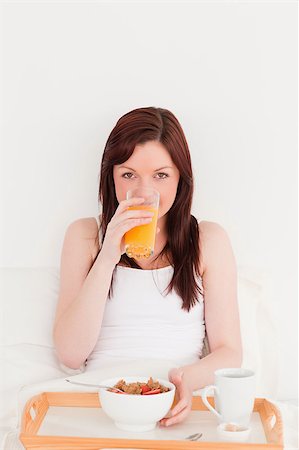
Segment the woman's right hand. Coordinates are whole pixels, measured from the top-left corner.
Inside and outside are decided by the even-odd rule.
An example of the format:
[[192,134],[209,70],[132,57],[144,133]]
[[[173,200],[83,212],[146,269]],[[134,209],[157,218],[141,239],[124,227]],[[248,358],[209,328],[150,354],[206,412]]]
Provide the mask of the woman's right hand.
[[125,233],[136,226],[150,223],[154,214],[151,212],[144,209],[127,209],[130,207],[139,205],[144,202],[144,198],[133,198],[121,201],[107,227],[105,237],[102,245],[101,254],[104,254],[105,260],[111,262],[116,265],[119,261],[123,253],[125,253],[125,248],[124,237]]

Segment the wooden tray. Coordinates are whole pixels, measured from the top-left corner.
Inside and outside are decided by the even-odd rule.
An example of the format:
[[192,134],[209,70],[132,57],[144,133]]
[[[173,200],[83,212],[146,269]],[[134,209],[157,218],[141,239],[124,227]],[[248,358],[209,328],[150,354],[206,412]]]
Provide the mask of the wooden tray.
[[[64,392],[45,392],[31,398],[26,404],[23,412],[20,439],[26,450],[46,450],[50,449],[63,450],[98,450],[104,448],[130,448],[154,450],[161,449],[165,449],[186,450],[191,449],[195,450],[204,448],[218,450],[226,449],[243,450],[269,450],[279,449],[283,450],[283,441],[282,422],[280,413],[274,405],[267,400],[259,398],[255,399],[254,411],[259,413],[266,438],[267,443],[250,443],[214,442],[200,441],[193,442],[185,440],[157,440],[135,439],[127,439],[100,437],[82,437],[41,435],[37,435],[50,406],[61,407],[101,408],[98,393]],[[207,409],[203,403],[201,397],[193,397],[192,410],[207,411]],[[209,400],[212,405],[215,404],[211,396]]]

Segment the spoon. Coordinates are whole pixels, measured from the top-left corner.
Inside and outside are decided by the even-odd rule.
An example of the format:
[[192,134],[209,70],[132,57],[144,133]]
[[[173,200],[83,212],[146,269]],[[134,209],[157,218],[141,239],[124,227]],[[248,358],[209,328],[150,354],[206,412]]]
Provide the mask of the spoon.
[[65,381],[70,382],[68,383],[79,385],[93,387],[109,389],[113,389],[117,391],[118,392],[125,393],[122,390],[115,387],[110,386],[102,385],[95,384],[83,383],[72,381],[68,379],[65,379]]
[[192,435],[186,437],[185,439],[192,441],[196,441],[200,439],[202,437],[202,433],[196,433]]

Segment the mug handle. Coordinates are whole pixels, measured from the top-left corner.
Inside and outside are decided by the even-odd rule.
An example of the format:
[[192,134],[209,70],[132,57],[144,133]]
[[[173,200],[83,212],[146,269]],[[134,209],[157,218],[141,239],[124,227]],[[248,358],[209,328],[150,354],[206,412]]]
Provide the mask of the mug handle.
[[212,390],[215,391],[219,392],[218,387],[214,385],[209,385],[204,388],[201,395],[202,395],[202,400],[206,407],[220,419],[221,419],[221,415],[216,411],[208,401],[207,398],[208,392]]

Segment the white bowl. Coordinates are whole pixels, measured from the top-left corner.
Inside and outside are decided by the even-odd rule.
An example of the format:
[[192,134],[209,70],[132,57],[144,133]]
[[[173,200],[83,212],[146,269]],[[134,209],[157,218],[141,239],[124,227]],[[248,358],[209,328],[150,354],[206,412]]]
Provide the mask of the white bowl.
[[[174,400],[175,390],[175,386],[167,380],[153,377],[154,381],[159,381],[159,383],[171,389],[170,391],[158,394],[148,395],[132,395],[128,394],[124,395],[112,392],[104,388],[99,388],[99,395],[100,403],[104,412],[112,419],[117,427],[123,430],[130,431],[148,431],[154,429],[157,422],[165,416],[170,409]],[[120,377],[103,380],[99,383],[108,386],[114,386],[122,378],[126,383],[135,382],[147,382],[150,377],[134,376]]]
[[236,431],[228,431],[227,432],[226,427],[231,424],[223,423],[217,426],[217,433],[220,440],[224,441],[239,442],[243,442],[248,440],[251,431],[250,427],[239,426],[238,424],[234,424],[232,425],[236,425],[240,429]]

